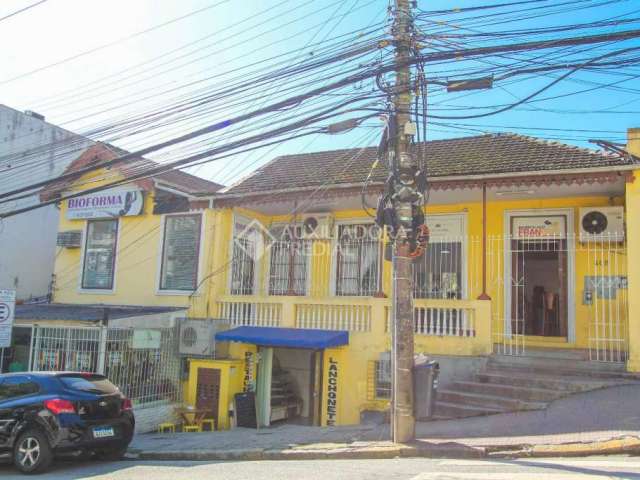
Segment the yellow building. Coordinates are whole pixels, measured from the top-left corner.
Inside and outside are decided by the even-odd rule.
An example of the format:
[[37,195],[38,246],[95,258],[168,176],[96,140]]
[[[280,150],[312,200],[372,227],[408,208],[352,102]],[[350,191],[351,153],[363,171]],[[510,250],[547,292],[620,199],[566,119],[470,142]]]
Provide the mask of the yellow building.
[[[94,168],[97,164],[110,161],[125,153],[106,144],[97,144],[83,152],[68,168],[64,175],[78,177],[48,187],[41,195],[47,200],[63,195],[75,194],[114,182],[124,183],[108,190],[80,196],[61,202],[57,254],[54,272],[53,288],[55,304],[111,305],[155,307],[161,313],[181,310],[179,317],[194,302],[191,296],[208,271],[211,250],[206,247],[212,244],[213,216],[209,200],[203,198],[219,190],[221,185],[178,171],[167,172],[155,177],[126,183],[126,178],[135,172],[154,165],[145,159],[108,168]],[[156,320],[170,325],[175,315],[156,315]],[[83,175],[78,172],[92,170]],[[55,307],[51,315],[55,318]]]
[[[195,405],[205,391],[225,392],[215,400],[219,427],[230,426],[233,394],[257,389],[257,423],[291,419],[319,425],[358,424],[363,412],[387,409],[389,390],[391,263],[385,260],[386,242],[370,216],[386,181],[386,166],[376,163],[375,147],[278,157],[236,185],[221,192],[187,189],[162,178],[139,190],[145,199],[140,209],[115,217],[110,228],[72,212],[84,208],[83,196],[62,203],[60,232],[83,231],[81,248],[62,248],[56,261],[55,303],[166,306],[187,308],[190,318],[218,318],[230,323],[230,329],[217,335],[219,341],[230,342],[226,359],[193,360],[184,399]],[[537,355],[610,365],[612,370],[640,371],[640,300],[630,292],[640,285],[640,208],[639,165],[634,156],[604,153],[513,134],[498,134],[429,142],[423,150],[430,182],[425,210],[431,237],[427,251],[414,265],[415,351],[441,360],[443,383],[481,368],[493,354],[516,359],[534,350]],[[63,187],[67,191],[83,190],[102,181],[104,171],[94,171]],[[640,155],[640,130],[630,130],[628,151]],[[198,372],[206,373],[211,384],[198,383]]]

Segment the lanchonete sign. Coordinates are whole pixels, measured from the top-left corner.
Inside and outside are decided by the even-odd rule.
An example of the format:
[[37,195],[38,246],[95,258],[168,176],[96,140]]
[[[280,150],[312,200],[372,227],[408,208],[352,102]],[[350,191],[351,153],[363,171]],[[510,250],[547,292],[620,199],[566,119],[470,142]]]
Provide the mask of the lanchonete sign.
[[143,205],[143,195],[142,191],[135,189],[111,189],[100,192],[69,199],[67,205],[67,219],[74,219],[101,218],[110,218],[124,216],[138,215],[142,213]]

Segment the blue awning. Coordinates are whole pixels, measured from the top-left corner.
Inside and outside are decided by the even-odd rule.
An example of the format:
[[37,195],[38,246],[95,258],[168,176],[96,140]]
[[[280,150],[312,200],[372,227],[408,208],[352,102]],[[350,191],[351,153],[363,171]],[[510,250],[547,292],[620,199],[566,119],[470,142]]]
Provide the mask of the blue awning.
[[348,345],[349,339],[348,331],[343,331],[308,329],[282,328],[265,327],[243,326],[216,333],[215,338],[218,341],[229,341],[245,343],[271,347],[286,347],[316,349],[321,349]]

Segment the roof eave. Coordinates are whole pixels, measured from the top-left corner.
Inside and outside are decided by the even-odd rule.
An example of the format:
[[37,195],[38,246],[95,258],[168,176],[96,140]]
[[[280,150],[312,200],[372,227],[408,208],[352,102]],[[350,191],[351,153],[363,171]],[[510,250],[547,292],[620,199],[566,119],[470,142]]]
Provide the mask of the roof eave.
[[[640,164],[631,164],[626,165],[595,167],[591,167],[576,169],[561,169],[537,171],[513,172],[467,175],[453,175],[432,177],[429,179],[430,183],[458,182],[464,181],[475,182],[486,180],[487,181],[511,178],[575,175],[591,173],[626,172],[640,169]],[[253,192],[233,194],[234,193],[215,194],[210,197],[214,200],[226,200],[248,198],[273,194],[299,193],[303,192],[316,190],[320,187],[316,185],[312,186],[282,189],[264,190]],[[328,187],[333,190],[353,188],[362,186],[365,182],[358,182],[354,183],[348,183],[332,185]],[[385,182],[375,181],[367,183],[370,185],[384,185]]]

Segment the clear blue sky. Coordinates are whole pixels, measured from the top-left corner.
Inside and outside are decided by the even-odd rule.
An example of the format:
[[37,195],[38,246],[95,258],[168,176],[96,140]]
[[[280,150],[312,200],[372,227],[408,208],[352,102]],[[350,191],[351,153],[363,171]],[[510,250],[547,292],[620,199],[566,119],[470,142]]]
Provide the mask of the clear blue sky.
[[[0,102],[20,110],[32,109],[46,115],[48,121],[79,132],[106,119],[125,117],[160,99],[153,93],[218,72],[232,69],[386,20],[387,0],[219,0],[217,7],[214,0],[155,1],[151,0],[49,0],[43,4],[0,22],[0,42],[3,46],[3,58],[0,68]],[[437,122],[456,125],[429,125],[429,139],[475,134],[479,131],[516,131],[585,146],[588,138],[604,138],[623,142],[627,127],[640,127],[640,81],[634,75],[640,74],[640,67],[627,67],[622,78],[620,72],[580,73],[545,92],[541,97],[553,97],[587,89],[593,90],[579,94],[530,103],[518,109],[482,119]],[[429,106],[433,113],[457,115],[478,112],[477,107],[508,104],[524,97],[557,77],[558,72],[515,82],[498,82],[493,90],[450,94],[435,91]],[[366,130],[335,137],[320,136],[284,144],[274,150],[241,157],[232,170],[225,164],[209,165],[196,170],[198,175],[229,183],[278,154],[353,146],[364,142],[375,145],[378,138],[370,127],[371,136]],[[478,31],[544,27],[614,18],[640,17],[640,0],[612,2],[593,0],[592,4],[603,3],[599,8],[578,8],[561,14],[502,25],[473,27]],[[426,11],[504,2],[508,0],[419,0],[419,7]],[[0,6],[0,17],[36,2],[32,0],[3,0]],[[153,31],[128,38],[136,33],[198,9],[207,9]],[[603,46],[598,52],[640,44],[637,40],[614,46]],[[40,68],[94,49],[92,53],[34,72]],[[640,26],[636,24],[611,27],[606,31],[630,29]],[[604,88],[592,82],[607,83],[621,81],[615,88]],[[469,63],[452,61],[449,68],[469,67]],[[428,67],[427,75],[437,75],[438,67]],[[461,31],[454,20],[449,26],[451,31]],[[456,107],[472,107],[476,109],[446,110]],[[558,4],[568,0],[553,0],[546,4]],[[124,140],[119,144],[126,148],[133,148]],[[180,126],[181,131],[192,127],[188,123]],[[579,35],[587,32],[577,31],[565,35]],[[487,67],[486,63],[474,63],[478,67]]]

